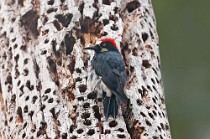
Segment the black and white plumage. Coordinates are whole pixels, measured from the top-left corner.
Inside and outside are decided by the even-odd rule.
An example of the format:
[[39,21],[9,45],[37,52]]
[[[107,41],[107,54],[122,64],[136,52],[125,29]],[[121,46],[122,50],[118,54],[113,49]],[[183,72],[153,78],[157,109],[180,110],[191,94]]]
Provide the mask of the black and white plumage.
[[118,113],[118,104],[123,103],[127,104],[128,100],[127,96],[124,92],[124,88],[126,81],[126,75],[124,62],[120,53],[119,52],[113,39],[108,38],[100,40],[102,41],[101,43],[94,46],[88,47],[85,49],[90,49],[95,51],[95,55],[92,61],[92,66],[94,69],[97,75],[100,76],[103,83],[102,88],[105,93],[103,102],[104,108],[104,113],[107,120],[110,115],[112,115],[115,119]]

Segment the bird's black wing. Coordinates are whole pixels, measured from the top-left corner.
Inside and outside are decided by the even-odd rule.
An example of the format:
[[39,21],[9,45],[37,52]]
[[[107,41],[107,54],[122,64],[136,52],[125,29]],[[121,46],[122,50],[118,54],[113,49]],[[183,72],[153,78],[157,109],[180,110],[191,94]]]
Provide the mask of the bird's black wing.
[[[120,54],[121,53],[111,52],[107,52],[100,56],[99,56],[97,60],[100,60],[97,62],[98,64],[95,69],[97,74],[98,73],[102,78],[102,80],[104,83],[121,101],[126,102],[128,99],[124,92],[124,87],[126,80],[125,67],[124,62]],[[101,61],[103,58],[103,62]]]

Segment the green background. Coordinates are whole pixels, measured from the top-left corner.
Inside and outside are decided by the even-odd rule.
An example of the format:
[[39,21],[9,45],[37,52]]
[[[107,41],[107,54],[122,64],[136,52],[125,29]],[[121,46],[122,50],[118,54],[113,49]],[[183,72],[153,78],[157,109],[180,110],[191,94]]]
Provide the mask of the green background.
[[171,130],[173,139],[210,139],[210,0],[204,0],[200,1],[192,0],[187,1],[185,0],[152,0],[156,18],[160,44],[161,67],[165,90],[167,109]]

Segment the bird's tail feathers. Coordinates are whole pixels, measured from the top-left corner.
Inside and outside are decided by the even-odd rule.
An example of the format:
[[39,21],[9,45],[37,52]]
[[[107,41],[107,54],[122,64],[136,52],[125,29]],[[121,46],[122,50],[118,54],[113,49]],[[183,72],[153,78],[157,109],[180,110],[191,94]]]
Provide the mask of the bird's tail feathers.
[[113,95],[116,95],[117,99],[116,97],[118,103],[124,102],[122,103],[127,103],[129,99],[128,98],[124,92],[113,91],[113,90],[111,91],[115,94]]
[[116,117],[118,113],[118,107],[116,99],[114,95],[113,95],[110,97],[105,96],[104,99],[103,103],[104,107],[104,112],[106,120],[107,120],[110,115],[114,118],[116,118]]

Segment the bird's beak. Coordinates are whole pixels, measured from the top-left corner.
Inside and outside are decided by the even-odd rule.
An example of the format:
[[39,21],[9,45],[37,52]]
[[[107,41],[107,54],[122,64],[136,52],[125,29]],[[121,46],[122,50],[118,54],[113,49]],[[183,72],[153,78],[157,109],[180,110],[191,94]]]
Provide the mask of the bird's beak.
[[97,49],[96,46],[92,46],[84,48],[86,50],[96,50]]

